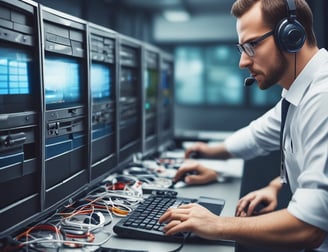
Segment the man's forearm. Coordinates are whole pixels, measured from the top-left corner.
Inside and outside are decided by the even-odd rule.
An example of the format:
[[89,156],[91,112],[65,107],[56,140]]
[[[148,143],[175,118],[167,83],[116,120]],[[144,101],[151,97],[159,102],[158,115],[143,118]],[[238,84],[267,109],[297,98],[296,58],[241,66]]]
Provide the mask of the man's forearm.
[[301,221],[292,215],[285,209],[271,213],[253,217],[219,217],[220,221],[216,224],[219,231],[219,238],[234,240],[241,243],[256,246],[291,249],[302,249],[306,248],[309,249],[317,247],[322,243],[326,235],[325,232],[315,227]]

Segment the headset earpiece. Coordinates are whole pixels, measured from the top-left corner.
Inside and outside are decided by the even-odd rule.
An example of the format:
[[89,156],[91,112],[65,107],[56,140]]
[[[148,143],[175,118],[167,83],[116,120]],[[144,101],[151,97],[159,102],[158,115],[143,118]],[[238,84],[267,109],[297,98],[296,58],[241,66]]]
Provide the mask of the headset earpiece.
[[296,18],[296,6],[294,0],[287,0],[288,16],[279,22],[275,30],[275,37],[277,44],[281,50],[290,53],[294,53],[300,50],[304,44],[306,37],[305,29],[302,25]]
[[83,223],[88,224],[97,225],[101,222],[99,222],[99,218],[95,218],[94,216],[89,216],[85,218],[83,222]]
[[83,223],[87,224],[98,225],[103,226],[105,222],[105,218],[103,214],[100,212],[95,212],[91,214],[91,215],[84,219]]

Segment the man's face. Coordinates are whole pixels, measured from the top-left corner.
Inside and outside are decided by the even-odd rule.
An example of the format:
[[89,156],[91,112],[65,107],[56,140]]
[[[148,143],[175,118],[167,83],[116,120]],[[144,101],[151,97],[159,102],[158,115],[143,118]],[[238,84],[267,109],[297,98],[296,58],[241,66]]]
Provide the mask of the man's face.
[[[239,64],[240,68],[248,68],[253,77],[256,79],[260,89],[266,89],[274,85],[280,81],[287,70],[288,66],[288,62],[285,57],[276,46],[273,34],[258,43],[254,48],[254,56],[249,56],[244,51],[241,55]],[[263,24],[261,9],[261,2],[257,2],[250,10],[237,20],[237,30],[240,44],[253,41],[271,30]]]

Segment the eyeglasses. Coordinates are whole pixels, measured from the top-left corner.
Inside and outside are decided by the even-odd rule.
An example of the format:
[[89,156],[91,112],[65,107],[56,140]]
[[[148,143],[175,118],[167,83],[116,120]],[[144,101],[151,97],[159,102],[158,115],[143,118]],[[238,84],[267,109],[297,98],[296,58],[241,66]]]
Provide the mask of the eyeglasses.
[[249,57],[253,57],[255,54],[254,48],[259,44],[257,43],[259,43],[264,40],[275,33],[274,32],[273,30],[266,33],[260,37],[252,41],[241,44],[237,43],[239,44],[236,45],[238,50],[240,53],[241,55],[244,51]]

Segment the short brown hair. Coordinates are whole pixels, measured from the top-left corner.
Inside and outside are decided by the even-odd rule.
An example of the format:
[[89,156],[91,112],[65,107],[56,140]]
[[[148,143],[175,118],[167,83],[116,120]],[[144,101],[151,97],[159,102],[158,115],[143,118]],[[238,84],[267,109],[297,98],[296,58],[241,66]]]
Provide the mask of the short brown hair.
[[[236,0],[232,6],[231,11],[232,15],[238,18],[242,16],[258,2],[261,1],[263,20],[264,24],[269,27],[267,28],[274,29],[278,25],[280,21],[288,16],[287,9],[287,5],[286,0]],[[313,29],[313,17],[312,12],[305,0],[294,0],[296,7],[296,15],[297,19],[303,26],[305,30],[308,44],[312,46],[316,46],[317,44],[316,38]]]

